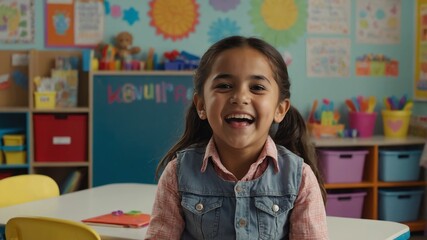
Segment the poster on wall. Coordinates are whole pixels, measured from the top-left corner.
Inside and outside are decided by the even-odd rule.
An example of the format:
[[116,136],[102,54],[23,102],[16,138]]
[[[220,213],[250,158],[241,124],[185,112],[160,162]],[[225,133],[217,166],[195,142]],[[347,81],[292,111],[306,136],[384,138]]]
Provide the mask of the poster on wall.
[[312,77],[348,77],[350,73],[350,39],[328,39],[312,38],[307,40],[307,76]]
[[34,0],[0,0],[0,41],[4,43],[34,43]]
[[416,39],[416,51],[414,84],[414,98],[417,100],[422,100],[427,101],[427,0],[418,0],[417,9],[417,21],[416,32],[417,30]]
[[308,0],[308,8],[307,31],[310,33],[337,34],[349,34],[350,30],[350,26],[351,4],[350,0]]
[[400,43],[401,7],[401,0],[358,0],[357,2],[356,17],[357,15],[356,24],[356,38],[358,43],[377,44],[396,44]]
[[103,0],[46,0],[45,9],[45,43],[46,47],[90,47],[96,45],[103,40],[104,24],[104,5]]

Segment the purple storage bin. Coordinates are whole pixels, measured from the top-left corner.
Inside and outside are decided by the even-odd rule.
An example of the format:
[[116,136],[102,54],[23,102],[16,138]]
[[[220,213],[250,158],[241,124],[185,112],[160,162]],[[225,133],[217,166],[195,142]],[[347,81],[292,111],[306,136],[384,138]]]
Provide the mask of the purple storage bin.
[[356,193],[328,193],[327,197],[326,212],[327,216],[347,217],[352,218],[361,218],[362,216],[364,199],[367,192],[358,192]]
[[325,183],[339,183],[360,182],[362,181],[364,165],[366,157],[368,150],[355,150],[349,151],[345,150],[341,151],[329,150],[318,150],[319,162],[319,168],[324,178]]

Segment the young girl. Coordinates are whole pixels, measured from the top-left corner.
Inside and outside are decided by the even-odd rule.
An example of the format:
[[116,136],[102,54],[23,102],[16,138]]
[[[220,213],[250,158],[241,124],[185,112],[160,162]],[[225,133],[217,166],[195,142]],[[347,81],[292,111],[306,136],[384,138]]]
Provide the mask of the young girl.
[[159,164],[158,173],[162,172],[159,182],[151,220],[145,239],[323,239],[328,238],[324,204],[325,192],[315,164],[314,146],[310,143],[304,119],[290,103],[290,84],[286,66],[281,55],[274,47],[259,39],[234,36],[219,41],[209,48],[202,58],[194,77],[195,92],[194,103],[187,112],[185,130],[179,142],[173,146]]

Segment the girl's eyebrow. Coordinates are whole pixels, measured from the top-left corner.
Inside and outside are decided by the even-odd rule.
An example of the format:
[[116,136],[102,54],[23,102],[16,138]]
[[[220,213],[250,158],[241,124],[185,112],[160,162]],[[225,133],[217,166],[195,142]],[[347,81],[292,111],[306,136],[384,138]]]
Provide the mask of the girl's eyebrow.
[[[227,73],[218,73],[213,79],[213,80],[224,79],[231,79],[235,77],[231,74]],[[264,80],[271,84],[270,80],[265,76],[263,75],[251,75],[249,78],[252,80]]]
[[216,75],[213,79],[213,80],[224,79],[230,79],[234,77],[230,74],[226,73],[220,73]]
[[256,80],[264,80],[268,82],[270,84],[271,84],[270,79],[263,75],[251,75],[251,79]]

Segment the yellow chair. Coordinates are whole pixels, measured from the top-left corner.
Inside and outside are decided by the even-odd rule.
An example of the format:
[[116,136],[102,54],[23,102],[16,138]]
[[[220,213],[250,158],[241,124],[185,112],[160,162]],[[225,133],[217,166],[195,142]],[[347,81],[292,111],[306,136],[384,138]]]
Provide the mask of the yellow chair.
[[37,200],[43,199],[51,197],[59,196],[59,188],[57,183],[53,179],[48,176],[37,174],[24,174],[5,178],[0,180],[0,191],[1,195],[0,200],[0,207],[4,207],[8,206],[27,202]]
[[82,223],[63,219],[44,217],[16,217],[9,220],[6,225],[6,240],[82,240],[99,240],[101,239],[98,233],[88,226]]

